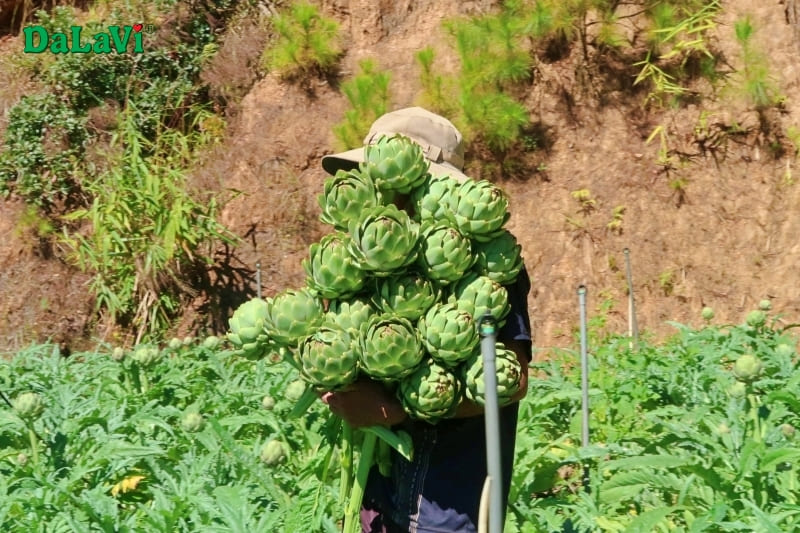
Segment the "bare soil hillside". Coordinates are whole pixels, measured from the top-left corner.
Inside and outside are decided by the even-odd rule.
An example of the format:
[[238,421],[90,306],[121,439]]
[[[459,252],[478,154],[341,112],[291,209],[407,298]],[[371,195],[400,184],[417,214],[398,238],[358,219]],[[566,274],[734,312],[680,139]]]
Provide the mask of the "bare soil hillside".
[[[673,331],[667,320],[699,324],[702,306],[714,307],[719,322],[738,322],[765,297],[785,322],[800,322],[800,184],[796,183],[795,147],[778,133],[800,124],[800,70],[795,29],[783,3],[730,0],[717,30],[717,45],[733,66],[738,61],[732,26],[739,14],[751,13],[758,32],[756,42],[768,52],[769,67],[785,99],[784,108],[760,115],[729,95],[682,109],[643,112],[642,94],[631,87],[630,79],[599,71],[583,79],[578,56],[537,65],[535,89],[525,96],[534,121],[546,134],[547,144],[531,158],[532,170],[524,179],[500,182],[511,198],[511,230],[518,236],[534,284],[529,300],[536,345],[540,350],[571,345],[578,318],[577,286],[588,287],[590,314],[609,304],[607,329],[624,333],[628,321],[624,248],[630,250],[639,327],[661,338]],[[260,262],[264,295],[305,281],[300,263],[310,245],[328,230],[318,222],[317,196],[326,177],[319,164],[320,157],[334,149],[331,127],[342,118],[348,102],[330,81],[314,81],[310,91],[267,75],[256,83],[240,104],[225,142],[194,175],[195,186],[242,191],[224,209],[221,220],[245,240],[233,254],[251,294],[255,289],[255,265]],[[90,329],[86,318],[91,305],[85,286],[87,277],[51,258],[19,231],[22,206],[12,200],[0,203],[0,350],[48,337],[77,346],[104,333]],[[324,11],[340,21],[348,36],[340,80],[355,72],[360,59],[371,57],[392,74],[391,88],[394,107],[415,105],[420,91],[414,52],[430,44],[441,54],[440,67],[445,70],[456,68],[441,23],[450,16],[486,12],[494,2],[324,0]],[[211,306],[200,297],[175,330],[181,335],[195,328],[221,328],[237,298]],[[659,142],[645,142],[657,124],[666,124],[670,146],[681,162],[668,168],[659,163]],[[594,203],[582,205],[572,192],[584,189]],[[609,226],[616,208],[620,223]],[[480,176],[481,170],[472,164],[469,173]]]

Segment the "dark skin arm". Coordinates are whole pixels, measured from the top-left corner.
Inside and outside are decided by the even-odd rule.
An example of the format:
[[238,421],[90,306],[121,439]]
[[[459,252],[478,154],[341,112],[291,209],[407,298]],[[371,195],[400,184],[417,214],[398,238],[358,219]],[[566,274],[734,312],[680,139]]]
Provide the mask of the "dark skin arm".
[[[346,390],[342,391],[324,393],[321,397],[322,401],[327,404],[332,412],[346,421],[354,428],[372,425],[392,426],[405,420],[407,416],[400,403],[395,396],[380,383],[367,378],[362,378]],[[526,395],[528,383],[528,360],[524,343],[520,341],[504,341],[504,345],[509,349],[515,352],[522,367],[519,393],[512,397],[512,402],[517,402]],[[483,414],[483,407],[467,400],[463,400],[453,418],[464,418]]]

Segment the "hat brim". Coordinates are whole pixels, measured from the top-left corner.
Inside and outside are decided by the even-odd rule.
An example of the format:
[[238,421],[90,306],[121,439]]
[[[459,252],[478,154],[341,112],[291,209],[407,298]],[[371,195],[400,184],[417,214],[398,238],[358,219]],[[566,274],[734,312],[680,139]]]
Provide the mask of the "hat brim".
[[[359,164],[364,161],[364,148],[362,147],[335,154],[323,156],[321,162],[323,169],[333,176],[339,170],[350,171],[358,168]],[[437,163],[429,161],[429,173],[434,176],[449,176],[462,183],[470,178],[455,167],[447,163]]]

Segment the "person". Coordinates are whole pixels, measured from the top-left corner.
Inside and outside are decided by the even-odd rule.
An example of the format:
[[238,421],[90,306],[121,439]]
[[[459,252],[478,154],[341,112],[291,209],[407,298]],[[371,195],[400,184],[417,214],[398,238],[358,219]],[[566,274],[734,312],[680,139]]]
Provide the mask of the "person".
[[[481,493],[487,475],[485,425],[482,407],[465,399],[452,417],[433,424],[409,418],[395,395],[381,383],[363,377],[345,391],[329,392],[321,397],[332,413],[339,416],[355,428],[378,424],[407,431],[413,439],[414,453],[411,463],[393,451],[391,474],[385,478],[375,466],[369,475],[361,511],[362,533],[434,532],[471,533],[477,531]],[[419,144],[430,164],[429,172],[433,175],[447,175],[463,181],[464,148],[462,134],[448,119],[418,107],[412,107],[385,113],[374,122],[364,141],[364,145],[376,142],[383,135],[403,134]],[[507,285],[510,307],[504,326],[498,331],[497,340],[515,352],[522,367],[521,388],[511,404],[500,408],[502,480],[504,511],[507,504],[514,454],[519,401],[525,395],[532,343],[526,297],[531,287],[528,274],[524,266],[515,281]],[[363,147],[322,157],[322,168],[333,176],[338,169],[351,170],[364,160]],[[408,208],[407,197],[396,197],[393,202],[400,208]]]

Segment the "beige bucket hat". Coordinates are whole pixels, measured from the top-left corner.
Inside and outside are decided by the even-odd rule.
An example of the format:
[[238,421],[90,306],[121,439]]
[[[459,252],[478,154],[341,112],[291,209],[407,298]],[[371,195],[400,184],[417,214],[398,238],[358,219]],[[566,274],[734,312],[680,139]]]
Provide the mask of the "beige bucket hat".
[[[421,146],[424,154],[430,163],[429,172],[435,176],[448,175],[460,181],[468,179],[461,171],[464,164],[464,150],[463,137],[457,128],[446,118],[419,107],[409,107],[384,114],[373,123],[364,141],[364,146],[376,143],[381,136],[399,134],[406,136]],[[357,168],[359,163],[364,162],[364,147],[336,154],[323,156],[321,164],[325,171],[332,175],[338,170],[351,170]]]

